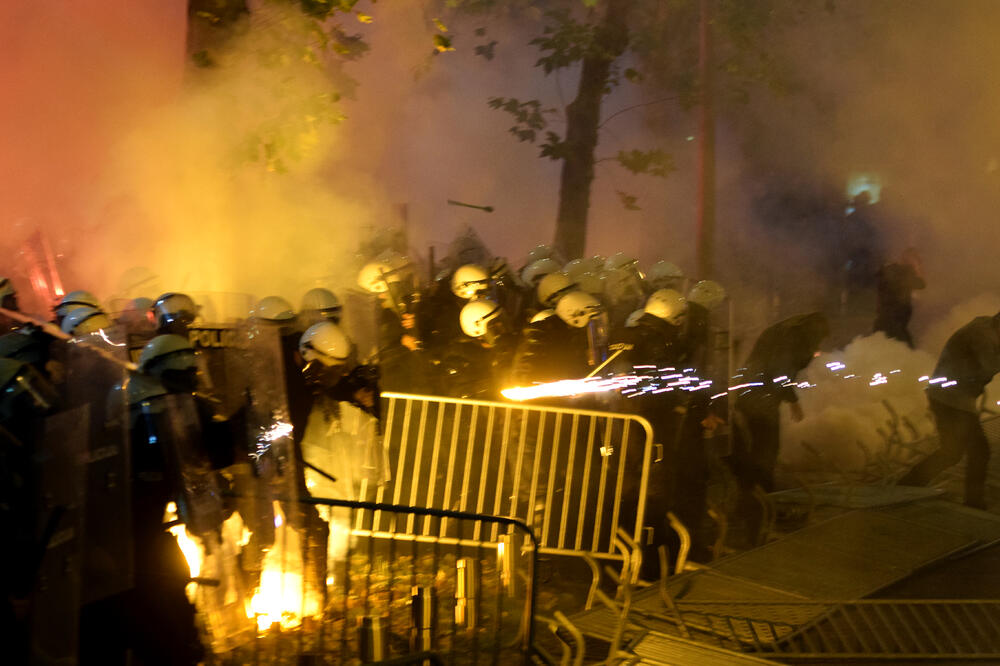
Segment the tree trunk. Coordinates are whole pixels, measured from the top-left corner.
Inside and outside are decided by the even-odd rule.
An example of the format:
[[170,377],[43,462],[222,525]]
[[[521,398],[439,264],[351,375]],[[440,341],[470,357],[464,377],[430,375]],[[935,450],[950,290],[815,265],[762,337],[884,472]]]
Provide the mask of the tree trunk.
[[713,277],[713,265],[715,222],[715,142],[713,98],[712,56],[710,0],[701,0],[700,9],[700,29],[699,68],[701,95],[699,122],[698,194],[697,255],[697,279],[707,279]]
[[554,248],[567,259],[582,257],[585,249],[591,186],[594,176],[595,150],[597,145],[600,120],[601,103],[609,88],[609,76],[613,62],[624,52],[628,42],[626,19],[632,0],[610,0],[605,15],[598,28],[595,48],[583,59],[577,96],[566,108],[567,129],[565,138],[566,150],[561,172],[560,193]]

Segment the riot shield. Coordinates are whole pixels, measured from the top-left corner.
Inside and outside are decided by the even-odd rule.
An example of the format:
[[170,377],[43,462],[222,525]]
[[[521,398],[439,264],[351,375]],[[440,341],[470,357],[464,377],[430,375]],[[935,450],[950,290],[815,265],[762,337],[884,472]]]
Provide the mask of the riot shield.
[[316,403],[311,411],[302,444],[303,459],[307,467],[305,474],[307,486],[313,495],[340,499],[373,501],[377,488],[389,479],[388,455],[378,430],[378,423],[374,417],[350,403],[330,400]]
[[312,398],[294,361],[298,335],[282,336],[277,328],[248,322],[244,327],[247,344],[241,352],[249,377],[247,465],[233,479],[238,509],[250,534],[242,559],[250,586],[257,589],[251,603],[259,622],[267,622],[275,610],[263,608],[273,591],[267,589],[275,580],[286,586],[289,575],[298,580],[296,586],[304,591],[295,608],[280,609],[302,616],[307,608],[319,608],[325,591],[328,526],[314,506],[297,500],[308,495],[301,452],[295,428],[304,429]]
[[30,643],[30,663],[73,663],[76,658],[79,635],[78,629],[81,585],[80,555],[84,508],[85,461],[92,447],[88,439],[90,433],[89,410],[85,405],[46,418],[35,448],[36,520],[37,529],[32,550],[26,559],[25,584],[32,587]]
[[239,513],[229,510],[224,503],[219,475],[212,467],[208,453],[212,416],[196,404],[196,399],[189,395],[171,395],[153,399],[160,402],[150,415],[163,455],[164,465],[174,501],[167,505],[164,519],[184,556],[191,577],[185,592],[200,616],[206,645],[217,653],[225,652],[252,638],[252,624],[246,614],[246,585],[239,566],[239,558],[244,523]]
[[241,355],[232,352],[246,345],[247,341],[238,327],[231,324],[197,324],[191,326],[188,334],[191,345],[197,351],[199,370],[199,382],[198,393],[212,402],[214,413],[222,418],[229,419],[246,405],[249,382],[248,365],[242,362]]
[[170,488],[176,499],[178,517],[187,527],[189,531],[201,537],[220,530],[223,518],[223,506],[221,492],[216,475],[211,468],[207,453],[208,443],[203,436],[201,418],[193,396],[185,394],[172,394],[153,399],[162,402],[154,411],[145,412],[144,416],[153,420],[152,429],[162,450],[166,476],[170,477]]
[[[83,582],[82,603],[86,604],[125,591],[133,585],[133,547],[130,530],[122,528],[131,524],[131,473],[129,466],[128,405],[123,387],[128,379],[125,366],[110,359],[116,357],[124,363],[127,359],[126,348],[94,339],[86,344],[67,344],[65,394],[69,405],[85,410],[88,415],[88,448],[83,454],[86,502],[83,515],[82,560]],[[94,352],[93,344],[102,344],[102,348],[111,358]]]

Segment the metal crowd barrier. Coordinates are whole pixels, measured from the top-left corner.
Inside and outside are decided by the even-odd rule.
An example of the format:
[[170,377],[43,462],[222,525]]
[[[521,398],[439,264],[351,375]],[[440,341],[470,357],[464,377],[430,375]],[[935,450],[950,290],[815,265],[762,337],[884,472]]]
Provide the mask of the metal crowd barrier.
[[[364,489],[362,497],[399,504],[448,509],[515,518],[531,526],[538,538],[540,553],[584,555],[619,561],[623,556],[614,543],[619,527],[640,543],[653,447],[652,428],[644,418],[629,414],[384,392],[382,396],[385,439],[393,478],[376,489]],[[425,519],[422,525],[407,525],[423,536],[445,536],[446,521],[432,527]],[[476,532],[472,538],[496,541],[499,525],[493,525],[489,536]],[[384,529],[386,516],[374,515],[372,529]]]
[[[239,578],[260,583],[246,607],[249,625],[224,653],[215,649],[211,663],[230,664],[367,664],[527,664],[533,651],[536,541],[529,527],[514,519],[461,512],[332,499],[305,498],[297,506],[307,512],[312,506],[330,527],[322,599],[309,598],[309,554],[304,540],[298,541],[280,558],[275,571],[248,571],[245,563]],[[439,536],[419,535],[406,527],[420,520]],[[277,552],[290,538],[278,535],[271,550]],[[277,576],[282,584],[262,595],[263,588]],[[474,536],[492,533],[499,535],[494,542]],[[297,503],[279,500],[289,510]],[[212,617],[203,617],[203,624],[212,625]],[[378,516],[378,530],[371,518]]]
[[1000,600],[907,600],[804,601],[800,602],[677,602],[676,615],[668,618],[697,642],[781,661],[881,661],[918,660],[922,662],[974,660],[1000,661]]

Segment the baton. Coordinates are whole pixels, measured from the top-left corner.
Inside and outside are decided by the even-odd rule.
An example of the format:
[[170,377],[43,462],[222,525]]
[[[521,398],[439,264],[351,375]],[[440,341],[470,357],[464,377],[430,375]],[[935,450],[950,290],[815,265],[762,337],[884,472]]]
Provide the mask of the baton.
[[446,204],[450,205],[470,208],[484,211],[488,213],[493,212],[494,208],[491,206],[484,206],[472,204],[467,203],[454,200],[448,199]]

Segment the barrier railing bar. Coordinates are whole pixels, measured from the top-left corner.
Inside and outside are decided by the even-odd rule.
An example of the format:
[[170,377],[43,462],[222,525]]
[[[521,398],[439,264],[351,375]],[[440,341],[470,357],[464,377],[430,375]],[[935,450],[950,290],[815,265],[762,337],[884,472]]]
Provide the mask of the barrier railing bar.
[[[419,483],[422,470],[422,462],[426,430],[426,426],[427,414],[429,410],[429,403],[424,403],[420,411],[416,449],[414,453],[413,474],[408,505],[416,505],[417,495],[421,484]],[[407,520],[407,532],[413,529],[414,518],[411,513]]]
[[548,543],[548,538],[549,528],[551,521],[551,513],[552,501],[555,484],[551,474],[555,471],[557,463],[560,446],[560,438],[562,430],[562,420],[564,415],[560,413],[556,415],[554,427],[553,444],[550,459],[549,471],[550,477],[547,486],[545,502],[547,509],[544,513],[542,530],[541,543]]
[[[391,437],[395,413],[395,406],[398,399],[389,397],[386,412],[386,420],[384,432],[384,437],[388,439]],[[376,502],[383,503],[386,484],[380,484],[377,489],[376,494]],[[377,525],[381,518],[378,512],[373,515],[373,525]],[[394,483],[399,479],[398,475],[391,478]],[[382,397],[388,397],[383,392]]]
[[871,605],[870,608],[880,624],[887,629],[888,637],[892,639],[896,644],[894,648],[901,652],[908,652],[906,642],[901,639],[900,634],[897,627],[887,618],[883,610],[884,605]]
[[[540,464],[544,447],[544,434],[546,417],[546,413],[542,412],[540,416],[538,426],[536,430],[536,437],[532,468],[531,481],[529,492],[529,498],[525,516],[525,520],[534,528],[536,514],[535,510],[537,489],[539,478]],[[547,504],[543,513],[548,514],[548,506]],[[549,488],[553,485],[550,478]]]
[[[609,458],[611,429],[610,426],[610,419],[605,418],[603,425],[603,439],[602,446],[596,451],[600,456],[601,464],[598,488],[597,504],[595,514],[595,522],[591,550],[597,552],[600,539],[600,532],[604,510],[604,499],[606,492],[605,486],[607,481],[608,463]],[[613,544],[614,538],[614,531],[611,535]],[[608,552],[614,552],[613,546]]]
[[942,607],[942,611],[947,615],[949,619],[958,629],[967,642],[969,648],[969,652],[976,652],[976,641],[968,632],[963,622],[959,621],[956,616],[955,605],[947,605]]
[[933,648],[937,653],[942,654],[946,652],[943,646],[937,639],[932,629],[924,620],[922,613],[924,605],[909,604],[911,605],[902,606],[907,609],[921,626],[924,636],[928,638],[933,646]]
[[406,462],[406,455],[409,441],[408,437],[413,401],[405,401],[404,416],[400,440],[401,444],[399,458],[397,462],[397,472],[395,476],[396,482],[394,485],[393,504],[399,505],[403,486],[400,482],[403,478],[402,473],[403,467]]
[[648,421],[644,419],[629,419],[630,423],[635,422],[642,426],[645,436],[643,450],[643,457],[638,498],[639,504],[637,508],[634,539],[637,543],[641,543],[645,512],[645,507],[652,461],[652,450],[654,446],[652,427]]
[[[428,482],[428,488],[425,501],[426,505],[433,505],[435,494],[437,476],[436,472],[440,455],[442,430],[443,426],[444,406],[440,405],[437,411],[437,417],[436,421],[431,462],[431,472]],[[427,536],[429,529],[428,520],[424,520],[424,533]],[[441,527],[439,523],[439,533]]]
[[843,617],[845,623],[850,629],[852,635],[857,639],[861,652],[865,654],[873,654],[874,652],[865,639],[864,635],[860,632],[850,616],[849,610],[841,605],[838,609]]
[[913,649],[909,652],[921,652],[925,650],[924,646],[916,632],[913,631],[908,621],[903,616],[900,610],[900,604],[890,604],[888,607],[899,624],[904,627],[910,639]]
[[[499,515],[502,498],[502,492],[504,475],[506,467],[508,443],[509,439],[512,415],[512,410],[508,406],[505,410],[503,433],[501,444],[500,461],[497,479],[497,486],[494,496],[494,504],[493,513]],[[492,527],[492,539],[495,541],[498,535],[496,529],[496,525]]]
[[[978,637],[985,637],[990,635],[980,624],[971,611],[968,606],[963,605],[958,607],[958,608],[965,616],[970,624],[974,626]],[[974,644],[972,648],[976,651],[983,650],[986,646],[984,645]]]
[[865,627],[869,629],[871,634],[874,638],[880,649],[880,654],[891,654],[892,650],[887,642],[883,640],[882,633],[874,624],[867,613],[864,605],[856,605],[854,607],[860,619]]
[[517,508],[523,472],[524,452],[527,436],[528,419],[522,414],[519,431],[515,466],[512,474],[513,488],[510,501],[510,507],[508,515],[514,516],[518,515]]
[[590,418],[585,450],[585,462],[581,488],[582,492],[579,507],[575,548],[579,550],[582,544],[584,520],[587,508],[587,501],[589,492],[591,465],[592,467],[593,450],[596,422],[596,418]]
[[565,547],[565,540],[568,523],[569,497],[572,496],[572,487],[575,465],[575,460],[579,427],[579,415],[574,414],[572,419],[569,451],[567,469],[567,479],[562,506],[558,544],[559,549]]
[[931,604],[926,606],[927,612],[936,626],[940,629],[945,629],[942,633],[943,637],[951,643],[948,646],[947,653],[958,653],[962,652],[962,646],[958,641],[953,630],[946,629],[947,625],[946,619],[943,619],[936,604]]
[[[812,627],[810,627],[801,633],[800,637],[807,650],[811,652],[822,652],[825,650],[817,650],[816,645],[813,641],[812,636],[811,636],[815,629],[816,633],[821,633],[822,623],[818,623]],[[825,647],[827,644],[825,638],[821,636],[821,642]]]
[[[626,420],[623,422],[618,469],[616,499],[613,506],[611,528],[613,534],[617,533],[619,526],[620,514],[623,492],[625,467],[627,459],[629,435],[630,421]],[[633,532],[633,539],[639,544],[639,539],[637,534]]]
[[[992,627],[994,636],[1000,636],[1000,627],[994,619],[994,616],[990,613],[986,604],[979,604],[975,607],[979,608],[983,616]],[[1000,605],[996,604],[989,604],[989,606],[993,606],[995,610],[1000,610]]]
[[[457,454],[457,446],[459,431],[461,409],[461,405],[456,405],[454,411],[447,470],[451,470],[455,468],[455,458]],[[452,490],[454,475],[447,473],[444,494],[444,500],[449,506],[453,506],[452,495]],[[464,479],[468,479],[471,460],[470,452],[466,451],[466,455]],[[447,532],[447,518],[442,518],[440,536]]]

